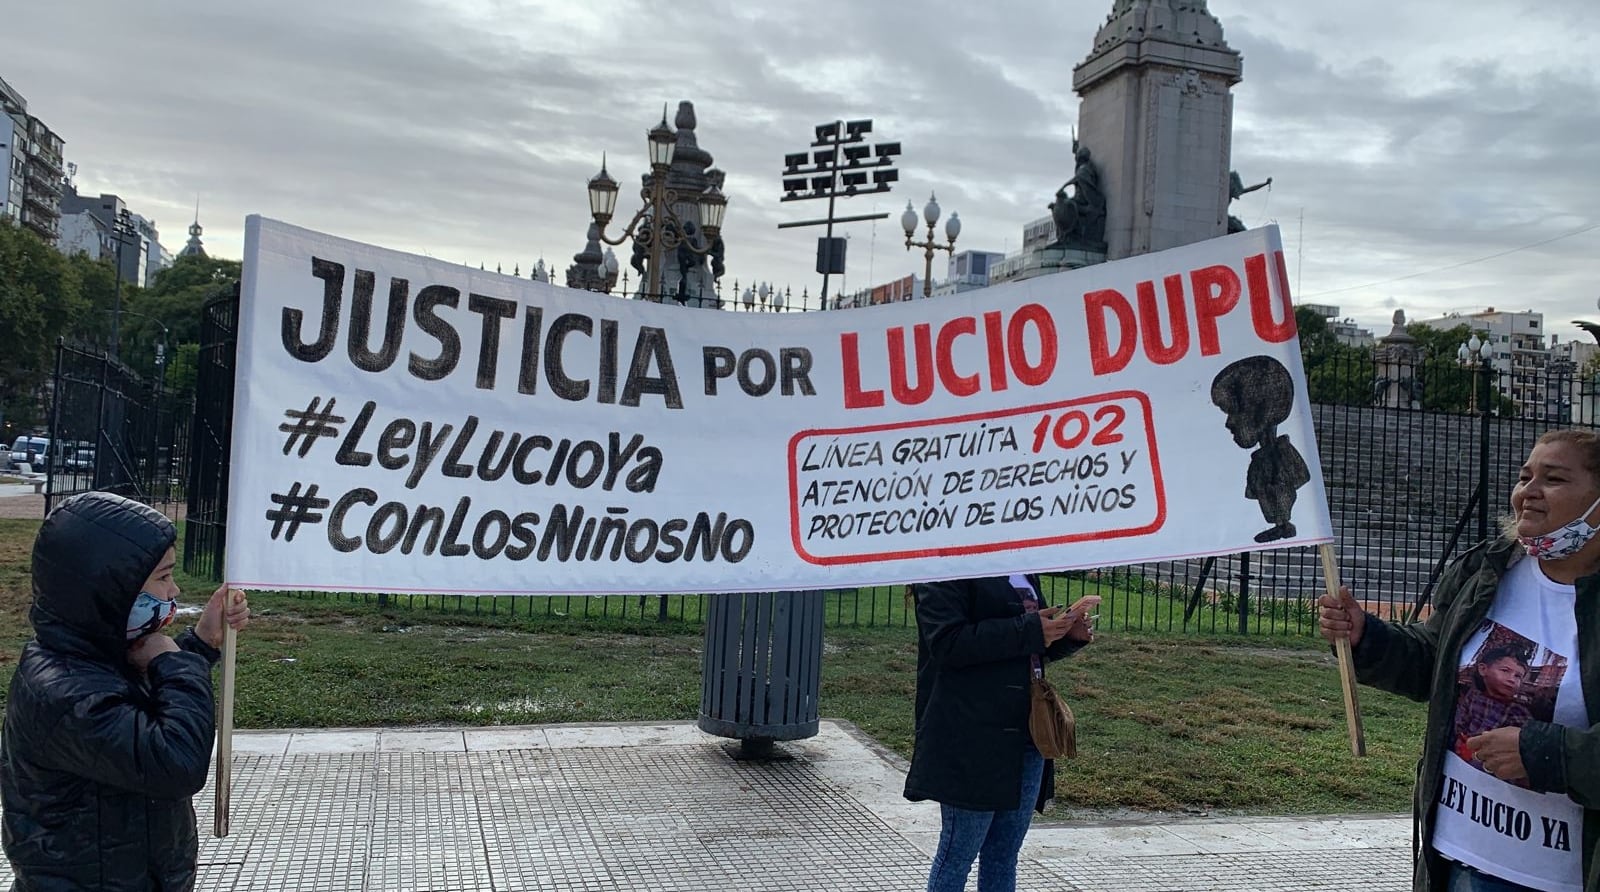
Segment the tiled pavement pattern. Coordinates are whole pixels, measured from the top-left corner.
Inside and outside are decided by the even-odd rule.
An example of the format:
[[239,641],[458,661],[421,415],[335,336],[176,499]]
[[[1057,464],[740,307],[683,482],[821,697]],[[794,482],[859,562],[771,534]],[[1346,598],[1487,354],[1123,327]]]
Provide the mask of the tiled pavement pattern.
[[[825,722],[817,738],[783,745],[797,758],[775,763],[734,762],[716,739],[688,724],[236,733],[230,837],[213,838],[211,789],[194,799],[202,831],[199,890],[384,890],[508,890],[630,892],[649,890],[921,892],[938,831],[938,807],[901,798],[904,763],[840,723]],[[1166,892],[1172,890],[1377,890],[1409,886],[1409,819],[1198,820],[1156,824],[1036,824],[1024,848],[1019,887],[1034,892]],[[9,870],[0,868],[0,889],[10,882]]]

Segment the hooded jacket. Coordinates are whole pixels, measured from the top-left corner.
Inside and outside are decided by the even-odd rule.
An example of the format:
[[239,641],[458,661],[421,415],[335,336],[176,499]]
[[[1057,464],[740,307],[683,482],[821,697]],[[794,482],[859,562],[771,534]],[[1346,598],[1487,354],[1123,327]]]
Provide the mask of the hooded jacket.
[[177,637],[181,650],[156,656],[143,676],[128,662],[125,630],[129,613],[142,586],[176,538],[172,521],[142,504],[107,493],[89,493],[65,501],[47,516],[35,542],[32,557],[33,601],[29,616],[36,638],[25,646],[10,687],[0,746],[0,799],[3,803],[3,844],[14,870],[17,890],[190,890],[194,885],[198,842],[191,797],[205,785],[214,735],[210,665],[219,655],[190,631]]

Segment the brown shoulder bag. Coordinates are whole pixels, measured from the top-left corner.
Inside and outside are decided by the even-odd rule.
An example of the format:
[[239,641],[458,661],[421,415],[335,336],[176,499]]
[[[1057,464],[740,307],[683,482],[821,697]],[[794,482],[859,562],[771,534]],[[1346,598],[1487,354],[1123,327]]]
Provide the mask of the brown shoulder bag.
[[1076,756],[1075,718],[1070,708],[1058,694],[1051,683],[1041,676],[1033,679],[1030,692],[1029,730],[1036,749],[1047,759],[1066,757],[1071,758]]

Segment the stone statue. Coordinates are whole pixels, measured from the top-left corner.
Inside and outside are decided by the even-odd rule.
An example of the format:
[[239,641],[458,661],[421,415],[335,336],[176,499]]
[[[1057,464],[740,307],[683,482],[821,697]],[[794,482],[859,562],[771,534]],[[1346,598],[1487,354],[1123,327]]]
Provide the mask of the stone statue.
[[[602,251],[599,226],[591,221],[588,228],[586,245],[583,250],[573,256],[574,263],[567,268],[565,281],[568,288],[606,293],[610,293],[616,283],[617,271],[607,262],[608,256],[614,264],[615,256],[608,251]],[[546,282],[552,281],[551,270],[546,268],[544,261],[541,257],[532,274],[534,279]]]
[[[644,294],[649,252],[649,238],[640,238],[633,238],[630,265],[638,272],[640,279],[640,295]],[[652,232],[653,228],[650,223],[650,215],[646,214],[641,221],[637,233],[648,235]]]
[[[661,229],[665,231],[665,243],[662,254],[661,301],[670,300],[694,306],[715,305],[715,280],[724,274],[725,247],[721,235],[707,248],[705,236],[697,222],[690,220],[680,224],[669,218],[663,222]],[[630,264],[640,275],[640,283],[636,296],[645,297],[648,289],[648,271],[652,239],[659,234],[646,217],[634,239]]]
[[[1106,200],[1097,169],[1092,162],[1090,149],[1074,140],[1073,146],[1076,165],[1074,175],[1057,190],[1054,201],[1049,205],[1056,231],[1056,239],[1049,247],[1102,252],[1106,251],[1105,238]],[[1074,188],[1072,195],[1068,197],[1067,190],[1069,186]]]
[[[1264,188],[1270,188],[1273,181],[1270,176],[1264,182],[1246,187],[1237,171],[1230,171],[1230,203],[1246,194]],[[1227,230],[1229,234],[1246,231],[1246,226],[1240,219],[1230,214],[1228,218],[1228,226]]]
[[1378,339],[1372,354],[1376,372],[1373,387],[1373,401],[1375,405],[1392,408],[1421,409],[1424,393],[1424,381],[1418,373],[1423,361],[1423,352],[1418,340],[1406,330],[1405,311],[1397,309],[1393,315],[1393,325],[1390,333]]
[[713,278],[715,280],[722,278],[726,271],[725,262],[725,245],[723,239],[719,236],[712,244],[709,255]]
[[1373,405],[1383,407],[1416,409],[1421,407],[1423,395],[1423,387],[1422,382],[1413,377],[1392,378],[1388,377],[1377,377],[1374,381]]
[[692,296],[701,297],[711,294],[714,288],[714,282],[707,270],[705,256],[690,248],[707,249],[703,233],[698,225],[692,221],[685,221],[682,228],[682,236],[675,253],[675,262],[667,267],[668,271],[676,274],[675,281],[663,285],[671,298],[684,303]]

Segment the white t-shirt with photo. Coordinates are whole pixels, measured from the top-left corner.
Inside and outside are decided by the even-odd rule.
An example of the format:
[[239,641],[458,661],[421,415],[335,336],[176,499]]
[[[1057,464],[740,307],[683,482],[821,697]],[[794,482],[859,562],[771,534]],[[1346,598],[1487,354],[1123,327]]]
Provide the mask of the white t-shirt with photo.
[[[1583,809],[1564,793],[1540,793],[1496,778],[1459,754],[1453,726],[1450,751],[1445,754],[1442,783],[1434,825],[1433,846],[1441,855],[1502,879],[1546,892],[1582,892]],[[1554,582],[1543,573],[1535,559],[1527,558],[1514,565],[1503,578],[1486,621],[1463,645],[1459,664],[1465,676],[1483,651],[1510,645],[1525,658],[1529,668],[1518,689],[1519,706],[1506,712],[1584,729],[1590,725],[1581,685],[1573,586]],[[1463,699],[1457,715],[1461,719],[1472,698],[1485,696],[1480,690]]]

